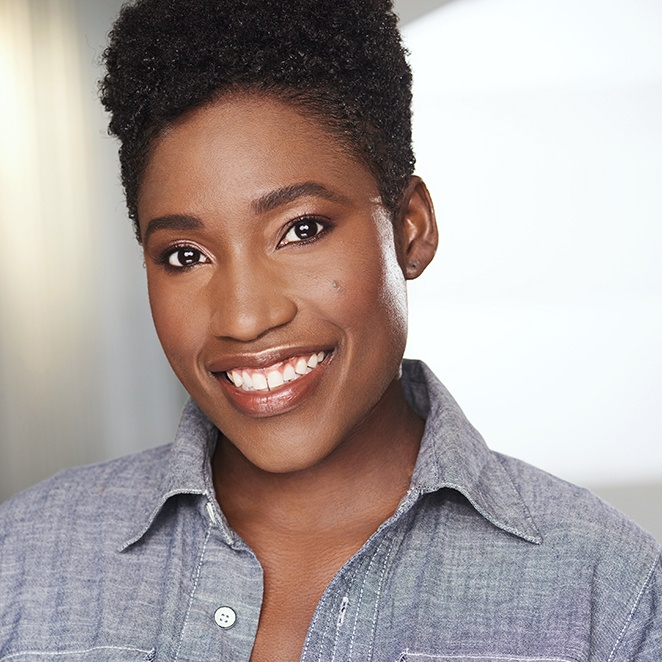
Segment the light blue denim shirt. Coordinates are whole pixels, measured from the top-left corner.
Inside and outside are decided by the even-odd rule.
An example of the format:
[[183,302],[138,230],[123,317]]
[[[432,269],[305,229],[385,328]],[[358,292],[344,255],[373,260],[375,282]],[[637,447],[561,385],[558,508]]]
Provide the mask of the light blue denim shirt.
[[[423,662],[438,661],[525,662],[660,662],[662,658],[662,574],[659,545],[633,523],[588,492],[508,457],[490,451],[442,385],[422,363],[405,362],[404,383],[407,398],[427,423],[410,489],[395,512],[336,574],[321,598],[311,622],[301,659],[307,662]],[[248,661],[258,625],[263,589],[261,566],[253,553],[229,527],[214,497],[209,460],[219,433],[193,402],[188,402],[174,444],[96,466],[66,471],[10,500],[0,508],[0,660],[105,660],[207,661]]]

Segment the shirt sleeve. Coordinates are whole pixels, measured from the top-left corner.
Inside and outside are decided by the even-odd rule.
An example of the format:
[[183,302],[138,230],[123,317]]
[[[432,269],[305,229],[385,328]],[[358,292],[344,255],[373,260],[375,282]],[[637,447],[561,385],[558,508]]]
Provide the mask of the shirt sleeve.
[[608,662],[662,662],[662,556],[660,556],[650,574],[629,620],[610,657]]

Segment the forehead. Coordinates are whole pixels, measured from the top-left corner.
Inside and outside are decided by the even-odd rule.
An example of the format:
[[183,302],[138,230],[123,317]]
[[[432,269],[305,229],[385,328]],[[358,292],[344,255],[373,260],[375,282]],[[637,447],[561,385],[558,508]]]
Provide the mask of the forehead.
[[367,168],[320,122],[293,105],[273,98],[254,95],[237,95],[223,98],[186,115],[162,133],[153,143],[141,183],[138,200],[141,225],[146,214],[150,216],[176,212],[201,213],[220,199],[233,204],[249,203],[275,189],[310,182],[341,192],[343,196],[377,202],[380,198],[377,182]]

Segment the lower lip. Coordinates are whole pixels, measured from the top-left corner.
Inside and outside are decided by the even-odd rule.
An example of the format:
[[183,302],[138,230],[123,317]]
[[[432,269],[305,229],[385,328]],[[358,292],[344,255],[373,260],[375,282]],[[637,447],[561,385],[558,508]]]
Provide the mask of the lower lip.
[[308,374],[302,376],[295,380],[286,383],[270,391],[246,391],[233,385],[224,374],[214,374],[214,376],[232,404],[243,413],[255,417],[266,417],[286,413],[298,406],[318,384],[321,378],[328,367],[333,355],[331,355]]

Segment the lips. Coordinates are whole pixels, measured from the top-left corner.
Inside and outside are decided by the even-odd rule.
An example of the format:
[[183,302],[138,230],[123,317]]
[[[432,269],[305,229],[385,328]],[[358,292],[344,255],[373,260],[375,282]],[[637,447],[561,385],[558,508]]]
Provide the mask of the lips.
[[236,387],[246,392],[267,391],[272,391],[284,385],[295,381],[317,369],[327,356],[328,352],[321,351],[291,357],[283,361],[277,362],[264,368],[237,367],[224,372],[228,380]]
[[[289,356],[280,351],[273,354],[271,360],[263,355],[249,356],[242,360],[239,356],[237,361],[239,365],[230,368],[217,364],[210,371],[230,402],[240,411],[252,417],[261,417],[277,415],[290,411],[301,404],[317,386],[335,354],[332,350],[310,350],[306,349]],[[246,364],[241,365],[244,359]]]

